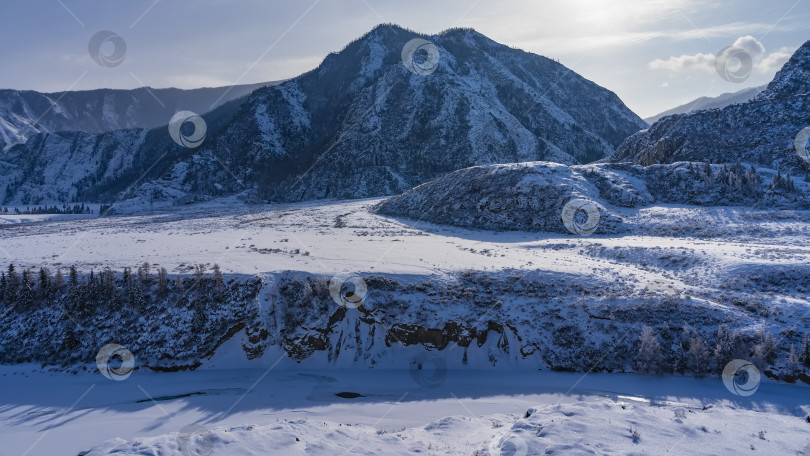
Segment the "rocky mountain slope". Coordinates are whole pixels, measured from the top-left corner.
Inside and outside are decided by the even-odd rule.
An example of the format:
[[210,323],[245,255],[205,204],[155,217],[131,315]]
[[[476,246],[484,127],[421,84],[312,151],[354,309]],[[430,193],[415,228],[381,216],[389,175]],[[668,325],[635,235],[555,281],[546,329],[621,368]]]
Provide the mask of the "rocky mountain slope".
[[715,97],[701,97],[684,104],[665,111],[654,116],[643,119],[651,125],[664,117],[675,114],[684,114],[700,110],[704,110],[722,108],[734,104],[744,103],[754,98],[761,92],[766,89],[767,85],[751,87],[730,93],[725,93]]
[[[280,85],[257,90],[230,116],[215,111],[204,117],[208,123],[214,117],[229,119],[209,131],[209,137],[201,148],[183,153],[158,129],[153,145],[118,144],[119,131],[87,139],[92,142],[109,144],[107,153],[146,157],[133,162],[133,167],[149,169],[149,160],[169,150],[173,158],[148,174],[143,185],[123,196],[172,201],[187,195],[215,195],[255,189],[259,199],[302,200],[321,198],[355,198],[398,193],[446,173],[477,164],[547,160],[566,164],[586,163],[609,156],[626,137],[647,125],[613,94],[549,59],[501,45],[472,30],[456,29],[432,36],[424,36],[393,26],[383,24],[337,53],[330,54],[318,68]],[[11,186],[7,172],[0,174],[7,187],[6,202],[21,202],[52,198],[52,182],[42,173],[26,171],[44,167],[34,162],[47,159],[63,140],[52,135],[35,138],[4,160],[6,168],[17,170]],[[401,53],[407,42],[417,38],[429,40],[438,52],[438,63],[431,74],[417,74],[404,66]],[[87,184],[71,194],[75,199],[113,198],[122,194]],[[84,163],[91,175],[102,175],[94,161]],[[64,177],[75,185],[78,180]],[[101,150],[89,155],[102,156]]]
[[794,142],[800,131],[810,125],[810,40],[796,51],[763,92],[751,101],[722,108],[669,116],[652,125],[649,129],[637,133],[627,139],[609,160],[614,162],[631,161],[643,165],[684,161],[710,161],[716,163],[742,161],[795,174],[804,173],[809,165],[796,153]]
[[[94,201],[98,202],[111,201],[119,197],[125,199],[133,197],[135,187],[166,173],[177,180],[182,180],[187,165],[182,162],[192,156],[192,151],[173,143],[166,126],[152,130],[142,129],[118,130],[100,134],[72,131],[34,134],[27,142],[12,147],[0,155],[0,202],[13,205],[37,205],[46,202]],[[227,102],[206,116],[209,131],[216,131],[229,121],[242,102],[242,98]],[[180,198],[188,194],[180,190],[162,187],[140,191],[140,198],[146,201],[172,196]]]
[[214,106],[244,96],[261,87],[278,84],[275,82],[265,83],[185,90],[171,88],[161,89],[141,88],[130,90],[102,89],[85,91],[70,91],[58,93],[45,93],[5,89],[0,91],[0,151],[5,150],[16,144],[23,143],[29,138],[39,133],[67,131],[78,131],[95,134],[121,129],[150,129],[166,125],[171,117],[180,109],[203,113],[210,111]]

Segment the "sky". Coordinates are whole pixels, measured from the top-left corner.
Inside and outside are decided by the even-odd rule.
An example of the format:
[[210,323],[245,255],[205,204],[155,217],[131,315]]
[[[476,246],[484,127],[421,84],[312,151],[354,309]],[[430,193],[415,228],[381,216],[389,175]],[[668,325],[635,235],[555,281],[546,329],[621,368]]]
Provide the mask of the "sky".
[[[810,0],[733,1],[657,0],[409,0],[110,0],[34,0],[4,3],[0,17],[0,61],[4,62],[0,77],[0,88],[27,89],[49,92],[101,88],[172,87],[189,88],[270,81],[290,78],[316,67],[328,53],[339,50],[380,23],[394,23],[429,35],[453,27],[471,27],[498,42],[553,58],[587,78],[615,92],[638,116],[647,117],[702,96],[714,96],[768,83],[791,54],[810,37]],[[714,67],[717,56],[730,45],[742,49],[751,57],[751,75],[740,81],[722,77]],[[93,36],[102,31],[114,32],[127,45],[123,60],[100,65],[91,57],[88,47]],[[115,48],[108,40],[100,48],[107,55]],[[728,68],[735,72],[741,61],[730,59]]]

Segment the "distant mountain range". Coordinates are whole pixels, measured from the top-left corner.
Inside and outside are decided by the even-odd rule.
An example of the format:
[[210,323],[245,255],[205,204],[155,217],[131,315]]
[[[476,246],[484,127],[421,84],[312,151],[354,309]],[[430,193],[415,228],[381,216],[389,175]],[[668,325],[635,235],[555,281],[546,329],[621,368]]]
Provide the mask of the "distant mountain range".
[[[296,201],[323,198],[355,198],[397,194],[444,174],[473,165],[545,160],[566,164],[587,163],[610,156],[626,137],[647,126],[612,93],[552,60],[499,44],[470,29],[454,29],[429,37],[391,25],[382,25],[325,59],[318,68],[279,85],[257,89],[246,99],[233,101],[203,116],[208,125],[208,137],[199,149],[184,149],[172,141],[165,127],[105,132],[41,133],[10,149],[0,160],[0,198],[7,204],[36,204],[54,201],[86,201],[107,202],[125,199],[128,204],[166,204],[246,191],[258,200]],[[427,75],[403,65],[403,49],[413,39],[421,39],[439,60]]]
[[279,82],[264,83],[186,90],[173,88],[155,89],[145,87],[131,90],[102,89],[83,91],[69,91],[58,93],[45,93],[5,89],[0,91],[0,151],[25,141],[32,136],[41,133],[64,131],[79,131],[96,134],[121,129],[145,128],[150,129],[168,124],[170,118],[179,110],[188,110],[203,114],[225,102],[242,97],[261,87],[278,84]]
[[767,85],[752,87],[746,88],[736,92],[723,94],[715,97],[701,97],[692,101],[668,110],[654,116],[643,119],[651,125],[664,117],[675,114],[682,114],[702,110],[721,108],[734,104],[747,102],[755,97],[765,89]]
[[763,91],[750,101],[721,108],[667,116],[646,129],[629,137],[608,160],[615,162],[631,161],[641,165],[662,164],[684,161],[700,161],[718,163],[726,163],[739,161],[773,169],[780,169],[783,173],[804,174],[810,167],[797,153],[794,144],[799,133],[810,124],[810,40],[798,49]]

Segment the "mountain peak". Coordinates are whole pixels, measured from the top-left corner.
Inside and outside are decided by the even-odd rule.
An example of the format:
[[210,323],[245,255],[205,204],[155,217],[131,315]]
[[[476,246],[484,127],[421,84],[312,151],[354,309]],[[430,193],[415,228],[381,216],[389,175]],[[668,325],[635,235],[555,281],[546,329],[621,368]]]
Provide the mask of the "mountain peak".
[[771,83],[769,83],[767,89],[760,94],[758,98],[763,99],[780,98],[793,96],[810,93],[810,39],[796,50],[789,60],[775,76]]

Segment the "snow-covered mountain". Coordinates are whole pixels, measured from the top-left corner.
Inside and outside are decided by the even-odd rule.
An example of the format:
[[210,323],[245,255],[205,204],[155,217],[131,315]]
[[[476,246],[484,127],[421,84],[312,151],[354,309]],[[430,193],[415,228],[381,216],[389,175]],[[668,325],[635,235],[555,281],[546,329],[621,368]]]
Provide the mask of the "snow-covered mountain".
[[[454,29],[429,37],[391,25],[382,25],[329,57],[316,69],[277,86],[256,90],[232,116],[215,111],[204,117],[209,124],[209,137],[204,145],[195,151],[180,151],[162,127],[145,135],[149,139],[139,145],[119,140],[133,133],[113,132],[87,138],[86,144],[105,144],[103,151],[93,145],[87,156],[123,155],[138,157],[115,180],[115,186],[100,187],[104,174],[94,159],[72,164],[83,170],[64,172],[62,186],[76,188],[55,193],[53,175],[27,171],[46,167],[41,163],[73,141],[57,135],[41,135],[12,151],[5,160],[0,186],[7,186],[6,201],[21,203],[67,198],[86,200],[114,199],[141,174],[132,170],[148,170],[153,160],[169,150],[170,160],[164,161],[144,178],[144,184],[124,196],[172,201],[190,195],[216,195],[256,189],[261,199],[304,200],[319,198],[355,198],[400,193],[443,174],[473,165],[543,160],[569,164],[585,163],[608,157],[626,137],[647,125],[612,93],[552,60],[499,44],[470,29]],[[412,72],[403,64],[402,52],[407,43],[419,37],[435,44],[440,59],[432,75]],[[212,118],[228,119],[212,129]]]
[[796,51],[763,92],[750,101],[725,107],[665,117],[650,127],[629,137],[609,160],[614,161],[633,161],[642,165],[683,161],[710,161],[715,163],[741,161],[797,174],[807,170],[807,165],[796,152],[794,142],[800,131],[810,125],[810,40]]
[[16,144],[23,143],[30,137],[39,133],[66,131],[79,131],[96,134],[114,130],[140,128],[151,129],[167,124],[170,118],[179,110],[188,110],[201,113],[210,111],[214,106],[244,96],[261,87],[278,84],[277,82],[184,90],[174,88],[156,89],[146,87],[130,90],[102,89],[83,91],[69,91],[57,93],[45,93],[5,89],[0,91],[0,152]]
[[656,115],[643,119],[651,125],[667,115],[690,113],[695,111],[722,108],[734,104],[744,103],[754,98],[765,89],[767,85],[751,87],[730,93],[725,93],[715,97],[709,97],[703,96],[684,104],[665,111]]
[[[116,130],[100,134],[72,131],[34,134],[26,143],[15,145],[0,155],[0,201],[10,204],[39,204],[44,202],[105,201],[113,199],[122,194],[132,195],[134,187],[166,172],[170,178],[181,179],[187,166],[181,161],[190,156],[190,150],[178,146],[171,139],[166,126],[152,130],[142,129]],[[209,131],[215,131],[227,122],[242,102],[242,98],[227,102],[206,116]],[[161,187],[160,191],[142,191],[143,198],[148,201],[169,194],[179,198],[185,196],[186,192]]]

